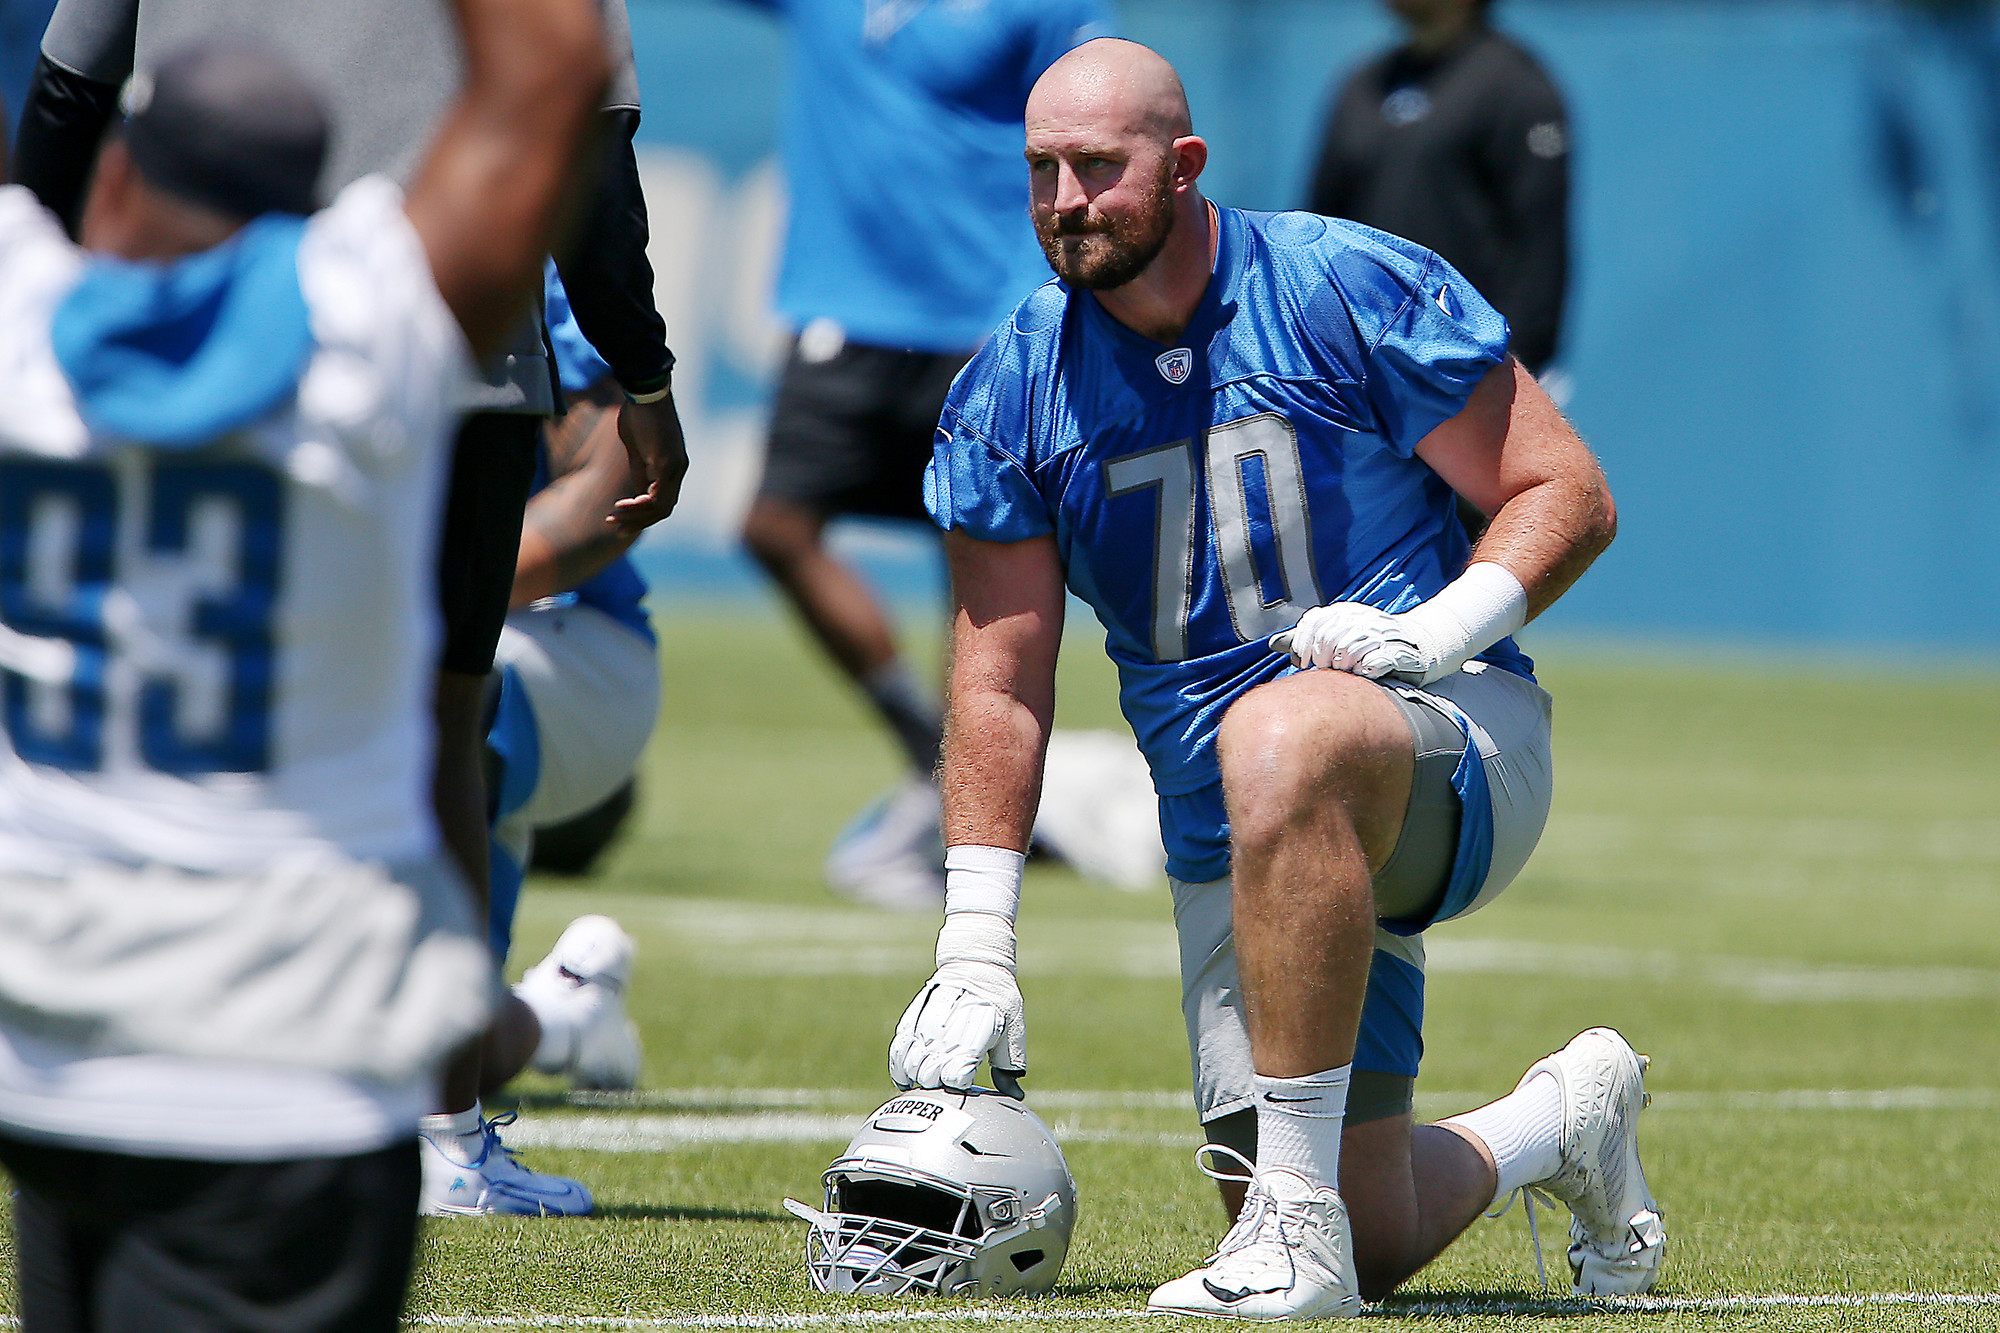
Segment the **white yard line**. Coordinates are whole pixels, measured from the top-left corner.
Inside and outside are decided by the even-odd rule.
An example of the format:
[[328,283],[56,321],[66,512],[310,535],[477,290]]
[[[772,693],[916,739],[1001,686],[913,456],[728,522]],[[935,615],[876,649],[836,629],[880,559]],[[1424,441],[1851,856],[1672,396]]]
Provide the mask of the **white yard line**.
[[[515,1330],[562,1329],[621,1331],[681,1329],[787,1330],[832,1327],[868,1328],[950,1323],[1010,1325],[1067,1322],[1151,1321],[1143,1308],[1080,1308],[1025,1302],[1015,1306],[767,1314],[659,1316],[582,1315],[418,1315],[407,1322],[418,1328]],[[1601,1312],[1723,1314],[1766,1309],[2000,1308],[2000,1293],[1891,1292],[1866,1294],[1769,1294],[1728,1297],[1653,1297],[1537,1300],[1465,1298],[1370,1307],[1363,1315],[1383,1319],[1488,1316],[1571,1315],[1588,1311]],[[19,1319],[0,1315],[0,1329],[18,1329]]]
[[[887,1310],[759,1315],[621,1316],[421,1316],[410,1321],[417,1327],[481,1329],[594,1329],[599,1330],[710,1329],[786,1330],[826,1327],[888,1327],[947,1323],[1020,1324],[1140,1321],[1152,1318],[1141,1308],[1075,1308],[1028,1302],[1013,1307],[971,1306],[961,1309]],[[1372,1307],[1366,1314],[1384,1319],[1572,1314],[1584,1311],[1703,1314],[1723,1314],[1764,1309],[1851,1309],[2000,1307],[2000,1293],[1901,1293],[1851,1294],[1773,1294],[1732,1297],[1647,1297],[1610,1299],[1486,1300],[1477,1298],[1405,1303]]]
[[[720,1143],[806,1142],[845,1143],[859,1130],[865,1115],[821,1115],[767,1112],[744,1115],[615,1115],[597,1114],[522,1117],[505,1129],[505,1139],[509,1147],[615,1152],[659,1152]],[[1194,1148],[1202,1141],[1192,1130],[1176,1133],[1059,1123],[1054,1126],[1058,1138],[1065,1143],[1100,1142]]]
[[[522,1117],[505,1131],[509,1146],[608,1152],[660,1152],[721,1143],[845,1143],[859,1128],[877,1093],[862,1090],[756,1089],[691,1089],[588,1097],[578,1101],[595,1109],[575,1113],[535,1114]],[[2000,1108],[2000,1089],[1909,1088],[1655,1093],[1652,1109],[1658,1113],[1880,1112],[1910,1110],[1980,1111]],[[1200,1139],[1191,1123],[1179,1130],[1083,1123],[1070,1116],[1051,1116],[1057,1136],[1064,1143],[1104,1143],[1181,1148],[1197,1147]],[[1184,1095],[1051,1091],[1030,1096],[1030,1104],[1044,1111],[1118,1109],[1190,1111]],[[1419,1096],[1420,1111],[1429,1115],[1462,1110],[1486,1099],[1474,1093],[1444,1092]],[[848,1111],[757,1110],[699,1114],[700,1107],[841,1107]],[[677,1109],[675,1114],[648,1113],[652,1107]]]
[[[1437,974],[1524,975],[1589,980],[1638,981],[1693,987],[1763,1004],[1962,1002],[2000,999],[2000,969],[1954,966],[1888,966],[1732,957],[1658,950],[1569,945],[1467,936],[1448,930],[1428,939],[1428,970]],[[932,968],[935,922],[829,907],[622,895],[600,905],[643,936],[645,944],[702,971],[725,975],[847,976],[908,976],[914,985]],[[1027,976],[1107,976],[1164,980],[1178,977],[1178,948],[1170,921],[1057,919],[1024,920],[1020,929],[1020,970]]]
[[[775,1108],[786,1107],[853,1107],[864,1112],[892,1096],[894,1090],[886,1087],[853,1089],[796,1087],[792,1088],[721,1087],[650,1089],[625,1092],[575,1092],[568,1095],[570,1102],[580,1107],[683,1110],[688,1111],[709,1107]],[[1151,1109],[1192,1110],[1192,1096],[1186,1091],[1123,1091],[1044,1089],[1030,1091],[1029,1102],[1039,1110]]]

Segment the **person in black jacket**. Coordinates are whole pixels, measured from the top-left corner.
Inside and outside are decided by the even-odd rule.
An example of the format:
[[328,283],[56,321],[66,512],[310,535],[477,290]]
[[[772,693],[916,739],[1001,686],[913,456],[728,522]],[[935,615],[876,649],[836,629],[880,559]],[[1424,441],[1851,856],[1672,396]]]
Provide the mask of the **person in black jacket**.
[[1569,126],[1561,96],[1533,55],[1488,25],[1489,0],[1386,0],[1409,30],[1406,42],[1354,71],[1338,94],[1326,124],[1308,206],[1311,211],[1364,223],[1433,249],[1455,266],[1510,322],[1515,357],[1537,374],[1556,356],[1566,284]]

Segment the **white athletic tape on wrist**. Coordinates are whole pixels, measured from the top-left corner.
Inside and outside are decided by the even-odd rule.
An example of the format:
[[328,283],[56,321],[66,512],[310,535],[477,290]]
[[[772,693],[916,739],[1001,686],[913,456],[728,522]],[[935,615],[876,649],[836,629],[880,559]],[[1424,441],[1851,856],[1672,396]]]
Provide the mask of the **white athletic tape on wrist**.
[[1496,562],[1482,561],[1469,565],[1462,575],[1433,596],[1400,616],[1418,647],[1434,666],[1426,679],[1436,679],[1459,669],[1465,662],[1525,625],[1528,599],[1521,581],[1509,570]]
[[947,918],[958,913],[991,914],[1012,923],[1017,916],[1025,861],[1024,853],[1003,848],[978,845],[960,845],[947,848],[945,856],[945,910]]
[[1016,971],[1016,937],[1011,921],[1003,917],[984,912],[962,912],[947,916],[938,936],[936,952],[936,964],[940,972],[952,963],[969,962],[988,963],[1004,968],[1010,975]]

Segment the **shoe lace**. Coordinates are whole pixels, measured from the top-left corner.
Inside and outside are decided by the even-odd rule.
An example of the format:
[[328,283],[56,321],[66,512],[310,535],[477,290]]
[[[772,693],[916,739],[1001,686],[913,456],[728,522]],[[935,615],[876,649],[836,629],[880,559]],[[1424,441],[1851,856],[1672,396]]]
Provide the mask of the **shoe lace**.
[[1516,1198],[1522,1199],[1528,1223],[1541,1292],[1545,1297],[1551,1293],[1536,1221],[1535,1206],[1537,1201],[1553,1212],[1557,1201],[1546,1192],[1529,1185],[1523,1185],[1510,1192],[1495,1210],[1483,1215],[1489,1219],[1499,1219],[1510,1210]]
[[[1225,1145],[1209,1143],[1197,1150],[1194,1161],[1198,1169],[1213,1180],[1243,1183],[1248,1187],[1242,1208],[1236,1220],[1207,1261],[1210,1265],[1229,1255],[1244,1249],[1261,1239],[1268,1222],[1281,1246],[1286,1245],[1285,1218],[1278,1201],[1269,1193],[1255,1184],[1254,1164],[1240,1152]],[[1213,1168],[1204,1159],[1212,1156],[1233,1158],[1243,1169],[1243,1174]]]
[[493,1117],[482,1119],[482,1129],[486,1143],[486,1151],[489,1156],[497,1149],[509,1165],[524,1171],[528,1169],[520,1162],[517,1154],[501,1138],[498,1131],[502,1128],[514,1124],[518,1119],[518,1111],[509,1110]]

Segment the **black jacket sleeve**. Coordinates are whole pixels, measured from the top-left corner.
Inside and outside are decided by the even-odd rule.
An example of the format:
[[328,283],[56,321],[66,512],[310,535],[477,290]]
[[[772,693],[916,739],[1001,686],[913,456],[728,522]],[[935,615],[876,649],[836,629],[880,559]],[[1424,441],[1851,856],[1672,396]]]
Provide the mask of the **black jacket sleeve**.
[[610,121],[599,178],[567,253],[556,255],[557,267],[582,334],[610,366],[619,383],[629,392],[646,392],[662,386],[675,361],[666,344],[666,327],[653,302],[654,274],[647,256],[648,218],[632,143],[640,119],[635,109],[619,108],[604,112]]
[[1486,177],[1493,182],[1511,259],[1499,281],[1503,289],[1490,294],[1495,304],[1507,314],[1513,331],[1512,350],[1525,367],[1536,374],[1552,360],[1558,348],[1568,271],[1569,125],[1560,95],[1539,69],[1511,84],[1484,151]]
[[15,150],[14,180],[28,187],[75,235],[99,146],[117,110],[118,87],[76,74],[41,55],[37,62],[21,111]]
[[1311,212],[1330,217],[1353,218],[1356,208],[1355,185],[1348,141],[1354,136],[1347,127],[1356,116],[1365,113],[1365,88],[1376,61],[1358,71],[1339,89],[1331,100],[1322,128],[1322,137],[1305,207]]

